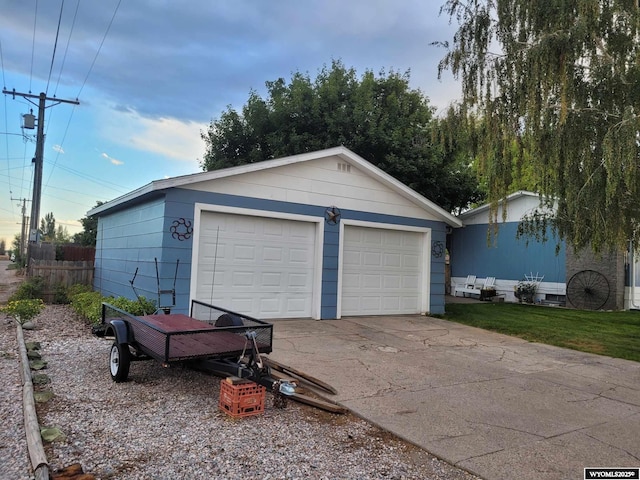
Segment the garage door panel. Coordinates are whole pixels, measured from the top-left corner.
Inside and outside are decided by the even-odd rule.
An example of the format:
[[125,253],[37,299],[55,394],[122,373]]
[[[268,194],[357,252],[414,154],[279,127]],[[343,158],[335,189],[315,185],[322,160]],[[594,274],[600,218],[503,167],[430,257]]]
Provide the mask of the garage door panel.
[[286,299],[287,305],[287,310],[293,312],[293,313],[297,312],[299,316],[303,316],[307,308],[307,305],[304,299],[294,299],[288,298],[290,299]]
[[350,251],[344,250],[343,257],[343,265],[360,265],[361,263],[361,253],[359,252]]
[[260,311],[265,315],[271,316],[278,313],[280,306],[278,300],[274,298],[266,299],[264,298],[260,300]]
[[402,277],[399,275],[385,275],[384,278],[384,288],[387,289],[398,289],[402,287]]
[[232,272],[232,286],[236,288],[249,287],[253,286],[254,282],[253,275],[249,272]]
[[282,262],[283,258],[283,249],[280,247],[268,247],[264,246],[263,249],[263,260],[266,262]]
[[290,263],[293,263],[307,265],[312,265],[312,257],[310,258],[311,249],[309,247],[305,248],[291,248],[288,250],[289,254],[289,259]]
[[380,267],[383,263],[383,258],[380,252],[365,252],[362,258],[362,265]]
[[394,267],[398,268],[402,266],[403,265],[403,261],[402,260],[403,256],[399,254],[385,254],[384,257],[384,266],[387,267]]
[[405,267],[411,267],[415,265],[417,265],[420,260],[420,256],[416,255],[403,255],[402,258],[402,266]]
[[256,255],[255,246],[251,245],[236,245],[233,251],[234,255],[233,256],[233,261],[255,261]]
[[361,275],[357,273],[343,273],[343,283],[346,284],[352,285],[354,287],[360,287],[360,281]]
[[402,277],[402,288],[405,289],[410,289],[416,291],[417,291],[420,286],[420,279],[417,275],[413,276],[406,275]]
[[315,275],[316,223],[210,212],[202,212],[197,275],[195,298],[211,302],[211,282],[214,266],[216,270],[213,292],[213,303],[249,315],[264,318],[312,317],[313,285]]
[[267,287],[276,287],[282,284],[282,275],[279,273],[275,273],[272,272],[268,273],[263,273],[261,279],[261,284]]
[[387,296],[383,298],[383,307],[382,307],[384,312],[392,312],[400,310],[400,306],[401,302],[400,298],[396,297],[391,297]]
[[341,315],[363,315],[419,313],[421,309],[422,266],[423,232],[392,230],[346,225],[344,231]]
[[299,274],[295,273],[289,273],[287,285],[291,288],[303,288],[307,286],[307,279],[306,275]]
[[378,289],[382,287],[380,275],[375,274],[371,275],[367,274],[361,274],[359,283],[357,284],[365,288],[372,289]]

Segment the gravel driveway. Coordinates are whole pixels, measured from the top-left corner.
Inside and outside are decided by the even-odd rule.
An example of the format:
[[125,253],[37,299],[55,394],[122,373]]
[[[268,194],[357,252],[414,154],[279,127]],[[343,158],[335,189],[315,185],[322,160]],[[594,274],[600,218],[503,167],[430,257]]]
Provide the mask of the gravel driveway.
[[[137,362],[132,365],[129,382],[113,384],[108,372],[109,341],[94,337],[85,323],[66,306],[48,306],[36,320],[37,330],[25,332],[25,341],[41,341],[41,353],[48,366],[44,371],[52,381],[45,388],[55,395],[47,403],[37,405],[40,426],[55,426],[64,432],[65,437],[45,446],[50,464],[55,469],[78,462],[98,479],[247,479],[471,479],[475,477],[444,462],[351,415],[333,415],[291,401],[286,409],[273,408],[269,393],[264,414],[234,420],[218,409],[220,379],[179,367],[163,368],[156,362]],[[3,385],[0,395],[0,417],[3,427],[0,437],[0,478],[32,479],[23,426],[19,362],[13,321],[0,316],[0,375]]]

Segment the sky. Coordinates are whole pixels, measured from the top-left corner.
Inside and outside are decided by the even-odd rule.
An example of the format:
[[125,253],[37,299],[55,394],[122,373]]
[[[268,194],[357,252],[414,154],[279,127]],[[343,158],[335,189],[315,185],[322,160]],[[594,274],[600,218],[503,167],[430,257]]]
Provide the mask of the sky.
[[[0,69],[3,89],[76,101],[79,105],[48,101],[44,117],[45,142],[40,217],[52,211],[58,225],[64,226],[71,235],[83,230],[79,221],[99,201],[108,201],[158,179],[200,172],[205,146],[200,134],[228,107],[241,111],[252,89],[265,98],[265,82],[283,78],[288,81],[294,72],[303,72],[314,78],[322,67],[337,59],[360,76],[367,71],[410,71],[411,87],[422,91],[439,113],[460,97],[460,85],[446,72],[439,81],[436,67],[446,51],[431,42],[452,40],[455,28],[445,15],[438,15],[442,1],[406,0],[319,0],[311,3],[297,0],[192,0],[188,2],[160,0],[0,0]],[[9,247],[21,228],[23,202],[30,216],[36,131],[23,128],[23,114],[38,113],[37,105],[12,94],[0,96],[0,237]]]

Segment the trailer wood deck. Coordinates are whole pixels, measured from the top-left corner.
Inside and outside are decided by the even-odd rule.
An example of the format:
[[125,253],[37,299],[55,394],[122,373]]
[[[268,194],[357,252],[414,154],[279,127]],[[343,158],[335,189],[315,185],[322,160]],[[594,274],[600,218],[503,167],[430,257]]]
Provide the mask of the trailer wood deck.
[[242,353],[251,349],[251,339],[247,338],[247,332],[255,332],[258,350],[262,353],[270,353],[272,349],[272,325],[249,317],[243,317],[243,326],[215,327],[215,321],[223,311],[215,311],[213,315],[201,315],[202,320],[183,314],[159,314],[136,316],[107,305],[108,313],[105,309],[103,322],[120,319],[128,325],[130,346],[143,353],[165,363],[203,358],[239,357]]

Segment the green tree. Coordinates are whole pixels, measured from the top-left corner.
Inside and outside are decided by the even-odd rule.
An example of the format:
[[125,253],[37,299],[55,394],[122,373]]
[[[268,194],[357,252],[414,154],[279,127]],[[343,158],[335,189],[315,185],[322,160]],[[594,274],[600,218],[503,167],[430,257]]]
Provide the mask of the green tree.
[[14,237],[12,244],[12,251],[15,255],[15,262],[21,265],[24,265],[24,261],[21,250],[21,234],[16,234]]
[[353,68],[347,70],[341,62],[333,61],[331,67],[323,66],[315,79],[299,72],[293,74],[288,84],[283,78],[266,82],[268,97],[262,98],[255,92],[250,92],[248,100],[240,113],[230,107],[212,122],[202,137],[206,145],[206,152],[201,166],[205,170],[212,170],[343,145],[438,204],[450,211],[468,206],[478,195],[474,172],[468,163],[459,162],[433,141],[433,128],[437,128],[428,99],[420,91],[409,88],[409,73],[382,72],[377,76],[369,70],[359,78]]
[[48,212],[42,220],[41,218],[40,231],[42,240],[51,242],[55,241],[56,235],[56,223],[54,215],[52,212]]
[[[73,242],[80,244],[84,246],[96,246],[97,234],[98,218],[94,216],[86,216],[79,220],[83,227],[83,231],[75,234],[73,237]],[[100,206],[105,202],[97,201],[94,207],[95,208]]]
[[483,118],[484,126],[478,138],[477,159],[493,206],[518,186],[513,173],[525,169],[542,197],[540,213],[557,201],[557,209],[538,218],[532,228],[544,230],[550,227],[578,250],[590,245],[596,251],[609,247],[620,247],[640,232],[640,115],[640,7],[637,0],[588,0],[533,2],[526,0],[448,0],[441,10],[460,23],[452,45],[440,64],[440,70],[449,69],[462,83],[464,109]]
[[58,225],[56,229],[55,240],[54,238],[55,243],[59,244],[63,244],[68,243],[71,241],[71,236],[68,232],[66,226],[60,225]]
[[0,242],[0,252],[3,254],[5,254],[6,250],[6,241],[5,239],[1,239]]

